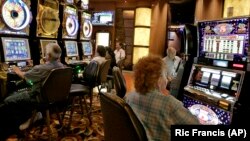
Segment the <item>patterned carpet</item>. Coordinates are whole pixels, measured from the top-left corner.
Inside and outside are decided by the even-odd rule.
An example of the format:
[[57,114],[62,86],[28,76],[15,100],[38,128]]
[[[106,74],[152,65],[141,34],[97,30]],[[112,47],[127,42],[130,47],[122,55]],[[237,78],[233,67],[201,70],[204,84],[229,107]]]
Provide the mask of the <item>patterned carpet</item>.
[[[100,141],[104,140],[104,136],[103,123],[102,114],[100,108],[100,103],[98,98],[95,94],[93,101],[92,110],[91,120],[92,118],[92,125],[90,126],[87,116],[81,115],[80,112],[80,108],[76,108],[73,117],[72,123],[70,129],[65,130],[63,131],[67,131],[63,135],[60,130],[57,129],[59,125],[59,122],[54,114],[51,117],[51,122],[50,126],[52,130],[52,140],[55,141]],[[41,134],[39,126],[34,126],[31,130],[25,140],[17,135],[13,135],[8,138],[7,141],[22,141],[26,140],[31,141],[44,141],[48,140],[48,137],[46,125],[43,129],[42,133]],[[64,121],[64,125],[67,125],[69,118],[68,114],[71,112],[67,111],[66,114]]]

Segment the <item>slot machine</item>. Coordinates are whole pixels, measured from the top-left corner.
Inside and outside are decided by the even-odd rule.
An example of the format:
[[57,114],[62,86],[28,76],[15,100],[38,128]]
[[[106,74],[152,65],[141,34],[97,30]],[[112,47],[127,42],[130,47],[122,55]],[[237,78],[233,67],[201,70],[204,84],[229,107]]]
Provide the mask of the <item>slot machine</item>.
[[0,34],[1,58],[1,62],[0,66],[1,70],[1,81],[1,95],[0,97],[4,97],[8,94],[15,90],[19,90],[24,89],[29,87],[20,87],[20,89],[16,89],[16,83],[22,79],[13,72],[12,66],[18,66],[22,71],[26,71],[30,69],[31,57],[31,50],[34,48],[30,48],[29,39],[29,25],[32,19],[32,15],[30,11],[30,0],[2,0],[0,3],[1,10],[0,15],[1,16],[0,21]]
[[91,40],[92,33],[93,31],[93,27],[91,21],[91,14],[88,13],[84,11],[83,10],[80,14],[81,18],[80,33],[80,45],[78,46],[81,46],[82,54],[82,58],[84,61],[88,61],[90,60],[92,55],[93,55],[93,48]]
[[61,25],[59,33],[60,33],[59,38],[61,45],[63,48],[62,62],[66,64],[72,68],[73,70],[73,82],[76,83],[82,80],[82,74],[87,63],[81,60],[80,54],[78,46],[78,32],[80,27],[79,20],[78,12],[79,10],[73,0],[62,0],[64,1],[60,3],[60,13]]
[[60,25],[59,12],[59,1],[57,0],[32,0],[31,2],[32,8],[32,12],[36,20],[32,20],[31,27],[32,31],[36,31],[35,32],[31,32],[31,37],[33,46],[40,47],[36,49],[34,53],[36,53],[34,61],[34,64],[44,64],[45,62],[45,57],[46,51],[45,46],[49,43],[59,43],[57,42],[58,34],[58,30]]
[[[177,52],[177,55],[182,58],[182,61],[177,71],[176,72],[176,77],[177,78],[172,81],[172,85],[174,85],[174,90],[177,95],[177,99],[182,100],[183,98],[183,89],[179,89],[185,87],[188,81],[189,76],[193,61],[194,57],[197,57],[197,41],[196,43],[197,35],[197,27],[193,25],[189,24],[184,24],[182,25],[172,25],[168,27],[168,44],[169,48],[171,46],[175,48]],[[179,55],[184,55],[182,56]]]
[[249,94],[247,92],[247,83],[249,83],[249,73],[250,69],[249,58],[249,23],[250,17],[237,17],[235,18],[218,20],[208,21],[202,21],[198,22],[198,33],[199,57],[196,58],[192,67],[187,86],[184,87],[184,96],[183,100],[184,106],[190,110],[192,114],[196,115],[202,124],[207,125],[219,125],[217,124],[228,125],[234,124],[238,125],[241,123],[247,123],[249,119],[244,113],[249,112]]
[[86,66],[91,60],[93,52],[93,49],[91,41],[91,37],[93,29],[93,27],[91,23],[91,15],[87,12],[86,11],[88,8],[88,1],[84,0],[86,1],[82,1],[81,5],[81,9],[79,9],[79,13],[80,29],[78,36],[78,42],[79,56],[78,63],[69,63],[69,64],[73,69],[73,81],[77,82],[81,81],[83,72]]
[[62,0],[62,1],[60,4],[60,19],[62,24],[61,25],[59,33],[60,33],[59,38],[61,45],[62,46],[63,46],[64,52],[62,56],[62,62],[64,62],[67,64],[72,64],[81,63],[78,49],[77,38],[79,28],[78,9],[76,6],[76,5],[73,0]]

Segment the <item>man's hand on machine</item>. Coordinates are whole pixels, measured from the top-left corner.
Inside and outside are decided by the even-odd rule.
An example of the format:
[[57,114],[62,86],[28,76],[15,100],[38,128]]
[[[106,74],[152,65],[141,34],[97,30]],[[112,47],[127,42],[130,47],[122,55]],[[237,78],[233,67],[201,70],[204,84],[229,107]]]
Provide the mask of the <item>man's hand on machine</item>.
[[12,69],[19,77],[24,78],[24,72],[21,71],[19,67],[15,66],[12,66]]

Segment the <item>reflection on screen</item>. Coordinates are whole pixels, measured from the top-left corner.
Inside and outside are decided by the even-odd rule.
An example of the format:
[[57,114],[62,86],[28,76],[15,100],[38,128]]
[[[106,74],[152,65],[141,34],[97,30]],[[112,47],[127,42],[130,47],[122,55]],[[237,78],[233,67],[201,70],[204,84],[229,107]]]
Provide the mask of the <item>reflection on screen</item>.
[[56,43],[57,45],[57,41],[55,40],[40,40],[40,43],[42,52],[42,56],[44,59],[46,52],[46,45],[50,43]]
[[78,54],[77,43],[73,41],[65,41],[66,53],[68,57],[73,56],[78,56]]
[[220,77],[220,75],[218,74],[212,74],[211,83],[211,85],[218,86],[219,81]]
[[229,76],[223,76],[221,82],[221,88],[229,89],[229,88],[231,81],[231,77]]
[[13,61],[22,60],[26,60],[30,59],[30,51],[29,44],[27,39],[17,38],[2,38],[4,54],[5,61]]
[[87,56],[92,55],[92,46],[90,42],[82,42],[82,45],[83,55]]
[[203,83],[208,84],[209,79],[210,75],[210,73],[208,72],[203,72],[202,78],[201,81]]

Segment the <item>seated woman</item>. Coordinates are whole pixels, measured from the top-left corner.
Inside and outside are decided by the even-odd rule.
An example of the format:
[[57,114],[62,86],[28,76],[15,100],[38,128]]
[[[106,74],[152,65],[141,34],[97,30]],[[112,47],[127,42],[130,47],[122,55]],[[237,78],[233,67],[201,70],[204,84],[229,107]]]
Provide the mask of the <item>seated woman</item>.
[[103,63],[103,61],[104,63],[106,59],[105,58],[106,54],[106,50],[104,46],[99,45],[98,44],[97,49],[95,56],[92,60],[97,61],[99,65]]
[[182,103],[171,95],[166,92],[167,79],[166,74],[166,65],[160,57],[156,56],[148,56],[140,59],[134,67],[134,81],[135,91],[127,95],[126,100],[140,120],[145,128],[148,139],[149,140],[170,141],[171,137],[171,125],[182,124],[199,124],[198,119],[193,115],[192,115],[190,111],[184,107]]

